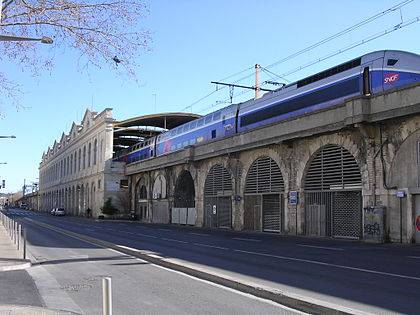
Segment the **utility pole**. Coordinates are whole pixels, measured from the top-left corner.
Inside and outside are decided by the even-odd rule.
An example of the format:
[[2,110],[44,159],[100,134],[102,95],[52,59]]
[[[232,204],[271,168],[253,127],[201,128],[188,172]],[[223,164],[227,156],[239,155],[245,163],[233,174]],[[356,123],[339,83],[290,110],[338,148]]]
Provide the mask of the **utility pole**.
[[260,97],[260,72],[261,66],[259,64],[255,64],[255,99],[259,99]]

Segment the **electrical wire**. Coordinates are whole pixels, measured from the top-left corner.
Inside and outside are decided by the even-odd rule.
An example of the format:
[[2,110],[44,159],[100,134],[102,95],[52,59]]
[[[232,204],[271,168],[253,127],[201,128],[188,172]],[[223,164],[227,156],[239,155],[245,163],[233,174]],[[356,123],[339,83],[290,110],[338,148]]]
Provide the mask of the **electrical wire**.
[[[294,58],[322,45],[348,33],[353,31],[386,15],[400,9],[404,6],[414,1],[415,0],[405,0],[385,10],[359,22],[345,29],[319,41],[305,48],[283,58],[263,68],[268,71],[267,68],[271,68],[287,61]],[[182,109],[182,112],[190,108],[192,112],[192,106],[202,101],[217,92],[227,88],[227,86],[222,86],[209,93],[187,106]],[[249,71],[255,67],[253,66],[228,76],[218,81],[223,81],[236,76],[245,72]],[[234,84],[249,78],[255,74],[251,72],[251,74],[244,76],[233,82]],[[271,73],[282,78],[287,81],[288,80],[283,77],[289,75],[287,74],[278,75],[272,72]],[[313,63],[309,65],[305,65],[300,69],[293,72],[294,73],[316,63]],[[330,58],[336,55],[335,54],[329,57]],[[324,60],[328,58],[326,58],[319,61],[319,62]],[[398,25],[404,24],[403,22]],[[349,50],[350,48],[343,51]]]

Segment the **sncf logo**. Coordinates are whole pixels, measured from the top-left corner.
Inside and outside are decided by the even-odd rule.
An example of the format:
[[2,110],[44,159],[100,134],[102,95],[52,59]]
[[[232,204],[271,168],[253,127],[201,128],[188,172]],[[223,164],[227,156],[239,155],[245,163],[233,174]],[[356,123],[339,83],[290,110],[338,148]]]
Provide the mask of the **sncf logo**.
[[394,82],[399,80],[399,74],[397,73],[389,73],[384,75],[384,84],[387,84],[394,83]]

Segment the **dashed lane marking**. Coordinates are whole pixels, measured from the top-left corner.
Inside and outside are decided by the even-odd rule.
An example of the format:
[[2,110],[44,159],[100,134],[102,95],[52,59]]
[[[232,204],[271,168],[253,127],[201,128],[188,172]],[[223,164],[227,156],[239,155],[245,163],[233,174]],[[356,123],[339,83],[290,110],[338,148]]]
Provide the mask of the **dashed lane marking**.
[[229,248],[218,246],[211,245],[199,243],[193,243],[193,245],[198,246],[212,248],[224,250],[228,250]]
[[348,266],[329,263],[322,262],[318,261],[299,258],[290,257],[277,255],[262,253],[250,251],[240,250],[235,249],[232,251],[248,254],[262,256],[267,257],[271,257],[279,259],[307,263],[317,265],[332,267],[349,270],[357,271],[361,272],[393,277],[397,278],[408,279],[418,281],[420,281],[420,278],[418,277],[404,275],[373,270]]
[[319,249],[330,250],[339,251],[343,251],[345,250],[341,248],[329,247],[317,246],[302,244],[297,244],[297,246],[302,247],[314,248]]
[[415,259],[420,259],[420,256],[407,256],[408,258]]
[[136,235],[140,236],[144,236],[145,237],[157,239],[159,237],[154,236],[141,233],[136,233]]
[[212,236],[210,234],[200,233],[190,232],[188,233],[192,235],[203,236],[208,236],[206,237]]
[[186,244],[190,242],[175,239],[167,238],[159,238],[166,241],[168,241],[182,243]]
[[261,242],[261,240],[257,239],[245,238],[235,237],[231,239],[236,240],[243,241],[254,242]]
[[160,228],[158,228],[158,230],[165,231],[172,231],[170,229]]

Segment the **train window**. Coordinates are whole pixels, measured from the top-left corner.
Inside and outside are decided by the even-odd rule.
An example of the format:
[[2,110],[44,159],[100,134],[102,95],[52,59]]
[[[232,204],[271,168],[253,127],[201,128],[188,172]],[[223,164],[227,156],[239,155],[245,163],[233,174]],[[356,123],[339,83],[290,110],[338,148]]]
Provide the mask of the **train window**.
[[212,139],[216,138],[216,130],[212,130],[211,133],[211,137]]
[[176,131],[175,130],[171,130],[170,135],[172,138],[176,133]]
[[196,128],[197,124],[197,120],[193,121],[190,123],[190,129],[192,129]]
[[187,132],[189,128],[189,124],[185,124],[183,127],[183,132]]
[[211,122],[212,120],[212,114],[209,114],[209,115],[205,117],[205,124],[207,124]]
[[370,78],[369,67],[365,67],[363,73],[363,94],[366,95],[370,95],[371,91],[370,90]]
[[396,59],[388,59],[387,62],[387,66],[393,66],[399,61]]
[[213,117],[213,121],[220,120],[221,116],[221,112],[220,111],[215,113],[214,113]]
[[200,119],[199,119],[197,123],[197,127],[199,127],[203,126],[204,122],[204,119],[202,118]]
[[223,115],[222,120],[222,124],[225,124],[226,122],[226,117],[227,116]]

